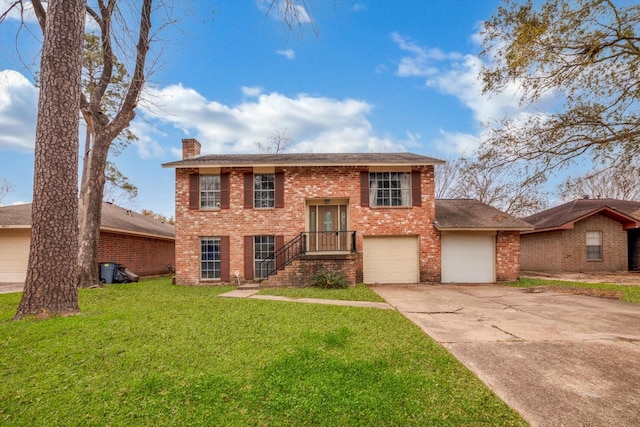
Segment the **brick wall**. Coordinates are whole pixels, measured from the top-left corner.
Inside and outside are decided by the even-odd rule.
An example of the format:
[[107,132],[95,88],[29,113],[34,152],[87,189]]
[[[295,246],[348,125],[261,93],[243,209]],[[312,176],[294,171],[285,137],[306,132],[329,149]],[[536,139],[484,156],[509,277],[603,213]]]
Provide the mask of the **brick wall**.
[[549,232],[530,234],[524,234],[520,236],[520,266],[523,271],[546,271],[550,272],[557,271],[562,271],[562,259],[563,255],[562,248],[562,239],[563,231],[551,231]]
[[[628,255],[627,232],[623,229],[622,224],[603,215],[597,214],[576,223],[574,230],[565,230],[565,255],[571,255],[563,257],[563,271],[622,271],[628,269]],[[586,260],[586,231],[602,231],[603,247],[603,257],[602,261]]]
[[295,261],[277,274],[262,282],[261,286],[267,287],[272,286],[285,286],[294,287],[303,284],[309,284],[313,275],[323,270],[341,272],[352,286],[356,284],[356,256],[351,254],[342,256],[318,255],[305,255]]
[[[628,267],[628,253],[627,232],[623,229],[622,224],[603,215],[597,214],[580,221],[576,222],[573,229],[526,235],[521,235],[521,266],[522,270],[545,271],[551,272],[556,271],[574,272],[589,271],[626,271]],[[602,260],[586,260],[586,231],[602,231],[603,255]]]
[[243,209],[244,186],[243,173],[253,171],[249,168],[222,169],[222,173],[230,173],[230,208],[218,210],[189,210],[189,174],[199,173],[197,169],[176,168],[176,284],[200,284],[199,247],[199,237],[230,236],[230,268],[232,279],[236,270],[242,278],[244,270],[244,235],[282,235],[287,242],[306,229],[305,212],[307,199],[348,199],[348,218],[349,230],[357,232],[356,281],[362,281],[362,252],[364,235],[420,235],[420,280],[440,281],[440,234],[432,225],[435,216],[434,197],[434,166],[423,166],[413,170],[421,170],[421,207],[378,208],[362,207],[360,203],[360,172],[368,169],[361,167],[291,167],[275,170],[284,172],[284,208],[272,209]]
[[175,264],[175,244],[174,240],[157,239],[141,236],[130,235],[101,231],[100,236],[98,250],[98,262],[112,262],[120,264],[126,267],[133,272],[140,276],[147,276],[164,274],[168,273],[167,264]]
[[187,159],[201,154],[201,145],[198,140],[194,139],[182,139],[182,158]]
[[519,262],[520,254],[520,236],[518,231],[499,231],[496,236],[496,281],[512,281],[517,280],[520,274],[520,266]]

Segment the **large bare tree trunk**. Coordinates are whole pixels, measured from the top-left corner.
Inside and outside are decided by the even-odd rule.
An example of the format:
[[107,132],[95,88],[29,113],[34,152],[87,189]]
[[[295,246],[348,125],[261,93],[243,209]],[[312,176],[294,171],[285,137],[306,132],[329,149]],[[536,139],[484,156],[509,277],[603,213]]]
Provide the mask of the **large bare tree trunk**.
[[78,218],[77,185],[79,114],[81,87],[82,48],[85,17],[86,0],[50,0],[48,4],[41,63],[41,85],[39,97],[37,126],[36,130],[31,247],[24,293],[14,319],[18,320],[29,315],[48,317],[53,314],[71,314],[79,311],[77,288],[75,280],[76,275],[78,240]]
[[89,156],[88,166],[86,170],[86,181],[87,185],[83,185],[80,203],[81,214],[79,224],[78,283],[78,287],[91,287],[102,286],[99,279],[98,268],[98,249],[101,219],[102,200],[106,178],[104,173],[109,149],[112,140],[98,134],[93,143],[93,147]]
[[101,8],[99,21],[101,29],[101,36],[104,59],[104,69],[101,78],[88,103],[83,110],[88,123],[93,130],[93,145],[90,151],[86,183],[81,190],[82,198],[82,216],[80,221],[77,287],[101,286],[98,273],[98,249],[101,219],[101,211],[105,180],[105,171],[110,145],[135,117],[135,110],[145,79],[144,75],[146,58],[150,43],[151,15],[153,0],[143,0],[140,9],[139,34],[136,49],[135,67],[130,84],[122,104],[114,118],[110,120],[101,112],[101,101],[111,78],[113,59],[111,44],[111,15],[115,7],[115,2],[111,0]]

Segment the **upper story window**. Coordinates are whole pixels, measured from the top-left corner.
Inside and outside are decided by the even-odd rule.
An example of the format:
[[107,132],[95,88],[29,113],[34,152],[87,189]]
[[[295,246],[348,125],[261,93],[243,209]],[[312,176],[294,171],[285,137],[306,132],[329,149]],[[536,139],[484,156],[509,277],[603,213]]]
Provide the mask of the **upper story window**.
[[254,207],[259,208],[271,208],[275,207],[275,174],[254,174]]
[[210,174],[199,174],[195,173],[189,175],[188,206],[190,210],[208,210],[229,209],[230,205],[230,173]]
[[412,206],[412,201],[411,172],[371,172],[369,175],[369,203],[371,207],[382,206]]
[[586,260],[603,260],[602,235],[602,231],[586,231]]
[[220,175],[200,175],[200,209],[216,209],[221,207],[221,182]]
[[245,209],[262,208],[284,208],[284,174],[282,171],[274,172],[266,171],[266,173],[254,173],[250,172],[244,174],[244,203],[243,205]]

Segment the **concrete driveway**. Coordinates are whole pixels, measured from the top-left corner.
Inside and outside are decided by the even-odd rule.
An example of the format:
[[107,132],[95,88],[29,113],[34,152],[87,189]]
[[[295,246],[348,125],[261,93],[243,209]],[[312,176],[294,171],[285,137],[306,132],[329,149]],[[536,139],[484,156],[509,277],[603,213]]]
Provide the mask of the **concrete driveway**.
[[24,289],[24,283],[16,283],[0,282],[0,294],[19,292],[22,292]]
[[524,289],[492,285],[384,285],[371,288],[453,354],[533,426],[640,426],[640,305],[611,300],[546,291],[533,293]]

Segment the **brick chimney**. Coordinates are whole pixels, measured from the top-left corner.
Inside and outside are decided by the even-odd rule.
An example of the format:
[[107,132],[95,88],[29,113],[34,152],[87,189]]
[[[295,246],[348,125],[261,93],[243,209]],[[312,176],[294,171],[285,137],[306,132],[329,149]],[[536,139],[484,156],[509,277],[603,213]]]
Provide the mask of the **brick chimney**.
[[183,160],[186,159],[199,156],[201,153],[201,145],[197,139],[191,138],[182,139],[182,156]]

